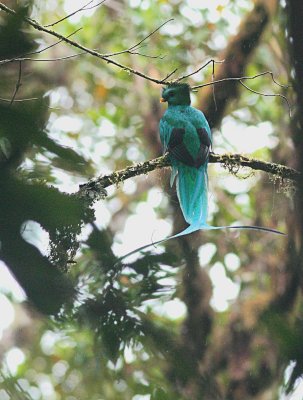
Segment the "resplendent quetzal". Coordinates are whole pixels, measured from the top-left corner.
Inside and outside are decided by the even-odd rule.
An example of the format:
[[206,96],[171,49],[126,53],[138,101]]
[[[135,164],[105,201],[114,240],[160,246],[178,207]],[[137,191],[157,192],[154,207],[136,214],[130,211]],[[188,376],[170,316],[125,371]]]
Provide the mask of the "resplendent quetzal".
[[282,232],[269,228],[254,226],[229,226],[215,227],[207,224],[208,206],[208,176],[207,172],[210,149],[212,140],[210,127],[203,113],[195,108],[191,107],[190,88],[188,84],[184,83],[172,83],[164,88],[162,94],[161,102],[168,102],[168,107],[160,122],[160,136],[164,151],[169,153],[172,166],[171,186],[176,178],[177,195],[184,218],[189,225],[186,229],[171,237],[176,237],[188,234],[201,229],[221,229],[225,228],[252,229],[270,232],[279,234],[283,234]]
[[251,229],[269,232],[284,235],[282,232],[269,228],[254,226],[220,226],[216,227],[207,224],[208,206],[208,176],[207,172],[209,155],[212,141],[210,127],[203,113],[190,105],[191,104],[190,93],[190,85],[183,83],[173,83],[163,88],[162,97],[160,101],[168,103],[168,107],[160,122],[160,137],[163,147],[164,154],[168,151],[172,165],[171,186],[176,179],[177,194],[182,212],[185,220],[189,225],[186,229],[179,233],[162,240],[146,245],[135,250],[122,257],[121,260],[128,256],[144,249],[152,245],[158,244],[167,240],[188,234],[199,230],[222,229],[228,228],[233,229]]

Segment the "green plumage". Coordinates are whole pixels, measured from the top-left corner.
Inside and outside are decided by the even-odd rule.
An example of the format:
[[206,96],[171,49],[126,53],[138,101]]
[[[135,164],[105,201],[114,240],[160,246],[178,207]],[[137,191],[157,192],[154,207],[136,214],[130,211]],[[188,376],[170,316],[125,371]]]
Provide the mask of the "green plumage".
[[209,125],[203,113],[190,105],[190,88],[187,84],[173,83],[163,89],[161,101],[168,102],[168,107],[160,122],[160,136],[164,152],[169,152],[172,165],[171,185],[176,178],[177,193],[184,218],[189,225],[186,229],[173,237],[181,236],[202,229],[213,229],[232,228],[261,230],[280,234],[282,233],[273,229],[254,226],[227,226],[215,227],[207,224],[208,204],[208,177],[207,173],[208,161],[211,143],[211,133]]
[[282,232],[269,228],[254,226],[221,226],[215,227],[207,224],[208,204],[208,177],[207,173],[208,161],[211,144],[211,133],[209,125],[203,113],[190,105],[190,87],[186,84],[175,83],[167,86],[163,89],[161,102],[168,102],[168,107],[160,122],[160,137],[163,147],[164,153],[168,152],[170,156],[172,167],[171,186],[176,179],[177,193],[180,205],[184,218],[189,225],[186,229],[175,235],[139,248],[122,257],[120,261],[130,255],[167,240],[188,234],[201,229],[207,230],[212,229],[234,228],[235,229],[253,229],[285,235]]
[[[172,169],[172,174],[171,185],[176,177],[177,180],[177,192],[183,214],[186,221],[191,225],[199,224],[200,227],[206,223],[208,203],[207,184],[207,166],[209,151],[211,143],[211,132],[207,120],[202,112],[190,106],[190,101],[189,86],[186,84],[173,84],[163,89],[162,101],[168,101],[168,107],[160,122],[160,136],[164,151],[169,151],[171,155]],[[179,135],[177,146],[171,145],[175,135]],[[195,165],[193,161],[199,159],[200,162]]]

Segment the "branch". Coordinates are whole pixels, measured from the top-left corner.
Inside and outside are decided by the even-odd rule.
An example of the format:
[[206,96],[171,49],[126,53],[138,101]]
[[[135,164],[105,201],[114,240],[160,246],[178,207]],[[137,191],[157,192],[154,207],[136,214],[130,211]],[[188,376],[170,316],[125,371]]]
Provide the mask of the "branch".
[[[166,167],[171,166],[168,153],[164,154],[166,155],[145,162],[136,164],[110,174],[95,178],[81,185],[78,193],[89,197],[95,199],[106,196],[104,189],[112,185],[116,185],[132,177],[147,174],[152,171]],[[298,183],[301,178],[301,173],[295,169],[287,167],[283,165],[248,158],[240,154],[224,154],[222,155],[211,153],[209,160],[210,163],[220,163],[225,167],[232,171],[242,167],[248,167],[254,170],[258,170],[266,172],[281,178],[282,179],[288,179]]]
[[250,88],[241,81],[243,80],[240,80],[239,83],[245,88],[253,93],[266,97],[279,97],[285,100],[288,106],[289,114],[290,119],[292,115],[291,108],[290,104],[286,96],[285,96],[281,94],[274,94],[262,93],[258,91],[254,90]]
[[82,52],[80,53],[72,54],[72,55],[55,58],[41,59],[37,59],[29,57],[19,58],[10,59],[4,60],[0,60],[0,65],[12,62],[16,62],[16,61],[20,62],[24,61],[41,62],[49,62],[66,60],[70,59],[86,54],[86,52]]
[[[110,58],[111,54],[102,54],[95,50],[90,49],[54,31],[44,27],[40,24],[31,18],[25,17],[24,20],[35,29],[43,32],[53,36],[66,43],[98,58],[101,59],[109,64],[115,65],[123,70],[141,77],[145,79],[153,82],[159,84],[166,84],[170,83],[163,79],[159,79],[153,78],[139,71],[126,66]],[[1,10],[11,15],[16,15],[16,12],[3,4],[4,3],[0,2],[0,10]],[[129,50],[125,51],[129,53]]]
[[150,33],[147,35],[137,43],[129,48],[128,50],[130,51],[138,49],[142,44],[145,41],[153,35],[158,31],[165,25],[170,22],[173,21],[173,18],[171,18],[163,23],[155,29]]
[[98,7],[100,5],[106,1],[104,0],[103,0],[95,5],[90,7],[87,7],[95,0],[90,0],[87,4],[73,12],[66,16],[53,23],[47,25],[44,27],[51,27],[73,16],[81,11],[87,10]]
[[[281,84],[275,80],[273,73],[270,71],[266,71],[260,73],[253,76],[231,77],[224,78],[217,80],[213,80],[209,82],[191,87],[191,90],[195,91],[200,88],[207,87],[205,86],[210,86],[224,82],[233,81],[237,81],[244,87],[248,90],[256,94],[266,97],[279,97],[283,99],[287,104],[289,111],[289,115],[291,118],[291,107],[287,97],[281,94],[271,94],[263,93],[253,90],[243,83],[243,80],[253,80],[261,76],[270,75],[273,82],[278,86],[282,88],[289,88],[291,85],[285,85]],[[214,67],[214,63],[222,63],[225,61],[218,61],[211,60],[192,74],[194,74],[198,72],[212,62],[213,62],[213,69]],[[184,78],[182,76],[179,80]],[[215,104],[215,108],[217,108],[216,106]]]
[[[13,98],[14,102],[23,102],[28,101],[39,100],[39,98],[35,97],[33,97],[31,98],[17,99]],[[0,96],[0,101],[8,103],[11,103],[12,101],[12,99],[1,98]]]
[[[62,40],[60,40],[39,50],[36,50],[22,55],[18,57],[16,57],[9,59],[0,60],[0,65],[18,61],[39,61],[39,59],[35,59],[28,57],[29,55],[40,54],[45,51],[46,51],[62,42]],[[67,36],[68,39],[70,37],[81,30],[83,28],[80,28],[78,29]],[[83,53],[78,53],[79,55],[81,54],[85,54],[85,52],[81,52]],[[77,55],[73,55],[73,57],[75,56]]]
[[[98,58],[123,70],[160,85],[172,83],[167,79],[177,71],[175,70],[162,79],[153,78],[139,71],[124,65],[110,58],[122,54],[136,54],[152,58],[164,58],[160,56],[150,56],[139,53],[138,50],[144,41],[150,37],[162,27],[169,22],[173,20],[171,19],[166,21],[134,45],[125,50],[116,53],[102,54],[95,50],[90,49],[68,38],[75,33],[75,32],[65,37],[54,31],[46,28],[31,18],[25,17],[24,20],[34,28],[38,30],[49,34],[58,38],[60,40],[55,45],[62,41],[66,43]],[[273,82],[281,87],[287,87],[280,84],[273,78],[273,73],[269,71],[263,72],[254,76],[245,76],[225,78],[214,81],[214,65],[224,63],[224,61],[216,61],[212,59],[193,72],[182,76],[174,80],[178,82],[191,76],[199,72],[211,63],[213,67],[212,81],[208,83],[194,86],[191,89],[193,90],[212,85],[228,81],[237,81],[248,90],[264,96],[279,97],[283,98],[287,103],[291,117],[291,107],[286,97],[280,94],[265,94],[254,91],[245,85],[242,81],[248,79],[253,79],[266,74],[270,74]],[[16,12],[0,2],[0,9],[11,15],[16,15]],[[15,61],[24,61],[28,60],[33,61],[32,59],[25,59],[18,58],[10,60],[4,60],[0,63],[5,63]],[[214,99],[215,109],[218,110],[213,88],[212,95]],[[61,59],[69,59],[78,55],[71,55],[73,56],[62,57]],[[75,12],[79,12],[92,2],[90,2],[85,6]]]
[[[210,64],[212,64],[213,70],[213,74],[214,72],[214,65],[217,64],[221,64],[225,62],[225,60],[219,61],[217,61],[213,59],[211,59],[200,67],[194,71],[185,75],[182,76],[176,79],[176,82],[186,79],[196,74],[205,68]],[[191,88],[193,89],[199,88],[205,86],[207,85],[205,85],[198,85],[200,86],[195,86]]]
[[[144,46],[143,43],[145,41],[153,35],[158,31],[165,25],[170,22],[173,21],[173,18],[171,18],[163,23],[151,32],[138,42],[134,45],[128,48],[128,49],[113,53],[107,54],[106,53],[106,57],[110,57],[127,53],[132,54],[136,54],[144,56],[143,54],[137,52],[137,50],[138,50]],[[167,79],[165,78],[160,82],[163,82]],[[159,56],[157,57],[151,57],[154,58],[159,58]]]
[[14,101],[19,89],[22,85],[21,81],[22,73],[22,63],[20,60],[19,65],[19,67],[18,78],[12,98],[10,102],[10,106],[12,105]]
[[[252,76],[228,77],[224,78],[218,80],[190,87],[192,91],[193,90],[220,83],[230,81],[235,81],[252,80],[264,75],[270,75],[273,82],[277,85],[283,88],[288,88],[291,86],[289,85],[283,85],[276,81],[271,71],[265,71]],[[209,64],[209,63],[213,61],[214,60],[210,60],[209,62],[205,64],[202,68]],[[215,61],[215,63],[222,63],[225,61]],[[200,70],[201,68],[195,72],[191,73],[194,74]]]

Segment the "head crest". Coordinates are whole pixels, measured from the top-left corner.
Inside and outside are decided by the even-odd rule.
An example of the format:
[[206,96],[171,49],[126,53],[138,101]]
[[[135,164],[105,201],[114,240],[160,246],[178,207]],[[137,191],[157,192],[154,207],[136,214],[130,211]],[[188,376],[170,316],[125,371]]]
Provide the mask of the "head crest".
[[169,84],[165,87],[168,88],[177,88],[186,90],[190,90],[190,85],[188,83],[184,83],[174,82]]
[[182,105],[190,105],[190,86],[186,83],[181,83],[175,82],[168,85],[164,87],[163,86],[161,102],[168,102],[168,105],[175,105],[173,106]]

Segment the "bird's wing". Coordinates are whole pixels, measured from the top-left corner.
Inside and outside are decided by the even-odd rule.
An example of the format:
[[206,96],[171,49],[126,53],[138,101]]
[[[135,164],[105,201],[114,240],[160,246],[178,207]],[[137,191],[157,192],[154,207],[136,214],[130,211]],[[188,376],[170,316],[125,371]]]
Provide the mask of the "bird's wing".
[[167,150],[168,148],[169,153],[173,155],[177,160],[182,162],[187,165],[193,167],[195,167],[195,161],[194,159],[188,150],[183,140],[185,132],[185,128],[173,128],[171,132],[170,141],[169,139],[168,146]]
[[198,168],[203,165],[205,164],[209,157],[211,142],[209,135],[206,129],[204,128],[197,128],[197,132],[199,137],[200,142],[200,146],[195,162],[196,160],[196,167]]
[[164,115],[160,121],[159,128],[160,138],[163,148],[163,153],[165,153],[167,151],[169,139],[170,139],[172,127],[166,120]]
[[164,152],[168,151],[173,157],[173,159],[177,160],[190,167],[199,168],[207,162],[209,155],[211,143],[211,134],[209,126],[205,118],[203,113],[198,110],[191,108],[189,114],[180,113],[167,111],[162,118],[159,125],[160,137],[163,147]]
[[199,110],[192,107],[191,106],[191,110],[194,124],[197,130],[200,129],[204,129],[207,134],[207,135],[211,143],[212,139],[211,130],[207,120],[205,116],[202,111]]
[[191,167],[199,168],[207,162],[209,155],[211,143],[210,139],[207,132],[205,128],[200,128],[196,129],[196,133],[199,139],[199,147],[194,157],[190,152],[187,146],[184,141],[184,137],[186,130],[185,128],[173,128],[171,132],[170,138],[168,144],[167,150],[179,161]]

